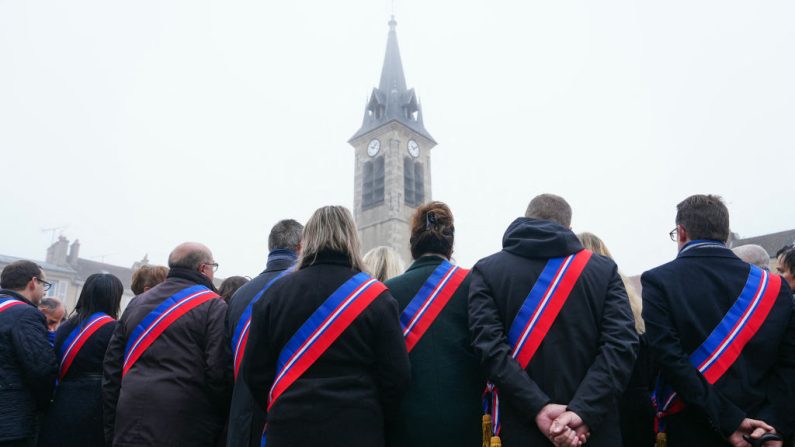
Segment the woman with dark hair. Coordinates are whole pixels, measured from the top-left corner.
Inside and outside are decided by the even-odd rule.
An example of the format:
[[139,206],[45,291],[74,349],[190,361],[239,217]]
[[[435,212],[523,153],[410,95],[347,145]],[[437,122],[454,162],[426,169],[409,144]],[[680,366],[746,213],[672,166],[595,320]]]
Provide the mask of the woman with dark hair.
[[228,303],[231,298],[237,290],[248,282],[250,279],[242,276],[232,276],[227,278],[223,281],[218,289],[218,293],[224,301]]
[[72,316],[58,329],[55,339],[55,349],[59,363],[57,384],[53,402],[43,422],[38,441],[38,446],[104,446],[101,387],[103,357],[116,325],[123,288],[121,281],[114,275],[103,273],[90,275],[83,287]]
[[396,422],[387,430],[387,445],[399,447],[481,446],[481,397],[486,381],[480,370],[477,358],[471,348],[468,327],[467,305],[469,286],[469,271],[456,265],[451,261],[455,232],[453,216],[448,206],[441,202],[432,202],[418,207],[412,218],[410,244],[413,263],[405,273],[390,280],[385,283],[397,301],[401,310],[401,323],[411,363],[411,382],[409,390],[403,398]]
[[409,363],[398,319],[397,304],[383,284],[363,272],[358,234],[350,212],[339,205],[317,209],[304,228],[301,254],[297,264],[298,270],[273,283],[254,305],[248,341],[242,367],[242,378],[251,390],[253,396],[267,412],[267,447],[312,447],[316,446],[377,447],[384,445],[384,429],[388,416],[393,415],[399,399],[409,380]]

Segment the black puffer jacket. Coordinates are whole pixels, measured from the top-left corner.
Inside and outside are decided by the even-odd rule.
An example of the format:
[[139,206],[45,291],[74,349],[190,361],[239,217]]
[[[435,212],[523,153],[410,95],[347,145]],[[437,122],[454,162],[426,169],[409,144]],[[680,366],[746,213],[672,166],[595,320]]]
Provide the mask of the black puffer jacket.
[[44,317],[32,303],[17,293],[6,290],[0,290],[0,298],[13,298],[25,303],[25,305],[17,305],[0,312],[0,442],[31,437],[34,433],[36,412],[45,408],[50,399],[56,373],[56,361],[54,352],[47,339],[47,329]]

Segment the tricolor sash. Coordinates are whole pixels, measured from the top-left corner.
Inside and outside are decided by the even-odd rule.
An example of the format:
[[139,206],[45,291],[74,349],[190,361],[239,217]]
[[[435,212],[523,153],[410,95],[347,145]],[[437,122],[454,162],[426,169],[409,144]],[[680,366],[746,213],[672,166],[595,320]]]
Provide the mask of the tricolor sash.
[[[574,254],[565,257],[549,259],[513,321],[508,334],[508,341],[512,348],[512,356],[525,370],[549,331],[592,255],[591,251],[584,249]],[[494,437],[499,436],[501,425],[498,390],[493,384],[488,383],[483,395],[484,414],[491,415],[491,430]]]
[[101,312],[96,312],[81,324],[78,324],[71,332],[58,351],[59,362],[58,381],[61,382],[66,375],[74,360],[88,339],[99,329],[115,320],[111,317]]
[[19,305],[23,305],[27,303],[21,301],[14,298],[8,297],[0,297],[0,313],[13,307]]
[[469,270],[456,266],[444,260],[433,272],[420,289],[416,296],[411,300],[400,316],[400,320],[408,352],[412,350],[441,312],[468,274]]
[[237,380],[240,367],[247,343],[251,321],[252,312],[253,306],[271,286],[278,280],[292,271],[292,267],[280,273],[269,281],[264,286],[252,299],[246,307],[236,325],[232,339],[234,374],[234,379]]
[[220,298],[218,294],[203,285],[196,285],[182,290],[165,300],[144,318],[133,331],[126,345],[123,366],[122,377],[127,373],[150,345],[173,323],[191,310],[204,303],[213,299]]
[[[738,298],[708,337],[690,356],[689,361],[703,376],[708,383],[712,385],[718,381],[735,362],[747,344],[761,327],[776,302],[781,286],[781,278],[751,264],[750,271],[745,285]],[[657,412],[655,426],[657,433],[665,433],[664,418],[680,411],[686,406],[673,389],[659,379],[656,388],[652,394],[652,400]]]
[[[385,285],[365,273],[361,272],[351,278],[339,287],[308,319],[282,349],[277,360],[276,375],[268,396],[268,409],[270,409],[282,394],[306,372],[372,302],[386,289]],[[261,445],[265,446],[267,433],[263,432]]]

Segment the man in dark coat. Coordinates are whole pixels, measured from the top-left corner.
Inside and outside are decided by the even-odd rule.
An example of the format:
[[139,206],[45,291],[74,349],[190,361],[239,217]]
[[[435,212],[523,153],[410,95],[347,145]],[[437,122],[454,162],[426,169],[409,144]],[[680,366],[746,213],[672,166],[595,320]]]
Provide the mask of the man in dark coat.
[[[747,282],[752,267],[741,260],[724,245],[729,235],[729,213],[721,199],[715,196],[695,195],[686,199],[677,206],[676,229],[670,233],[677,240],[680,251],[675,260],[644,273],[641,278],[643,286],[643,317],[646,323],[646,336],[661,373],[661,379],[675,390],[686,406],[683,410],[663,419],[669,446],[747,446],[741,435],[758,436],[773,429],[788,435],[795,426],[795,324],[792,294],[783,280],[779,289],[772,291],[775,303],[757,331],[722,376],[712,385],[691,362],[689,357],[701,346],[736,303]],[[768,442],[765,446],[782,445]]]
[[[300,248],[301,234],[304,227],[295,220],[287,219],[278,222],[271,230],[268,240],[269,253],[265,270],[259,275],[240,288],[233,296],[229,302],[227,320],[227,333],[230,344],[234,350],[231,340],[245,310],[255,296],[259,294],[266,285],[295,263]],[[233,391],[229,419],[227,447],[259,447],[262,433],[265,422],[265,414],[255,401],[246,383],[241,380],[236,380]]]
[[[514,358],[506,337],[519,310],[550,258],[560,258],[580,252],[583,248],[576,236],[570,229],[571,209],[563,198],[546,193],[531,200],[524,218],[518,218],[509,226],[503,238],[503,250],[479,261],[473,268],[469,296],[469,315],[474,347],[489,378],[499,391],[502,426],[501,437],[504,446],[549,445],[552,438],[569,439],[571,445],[579,445],[589,432],[588,446],[621,446],[617,399],[623,391],[632,371],[638,344],[638,340],[627,295],[615,264],[607,257],[592,255],[540,346],[524,370]],[[573,440],[565,435],[573,432],[578,436]]]
[[125,310],[113,335],[104,360],[103,397],[106,440],[116,446],[213,446],[218,444],[227,414],[231,387],[230,351],[225,332],[226,302],[217,298],[211,299],[190,310],[169,326],[143,353],[127,374],[123,375],[125,348],[135,328],[156,308],[167,299],[179,292],[198,285],[214,290],[212,282],[214,271],[217,267],[208,248],[201,244],[185,242],[173,250],[169,257],[169,273],[166,281],[139,295]]
[[37,413],[44,409],[50,400],[57,369],[55,353],[48,341],[46,323],[43,315],[38,311],[37,306],[49,287],[39,266],[29,261],[17,261],[6,266],[0,275],[0,356],[0,446],[30,446],[35,438]]

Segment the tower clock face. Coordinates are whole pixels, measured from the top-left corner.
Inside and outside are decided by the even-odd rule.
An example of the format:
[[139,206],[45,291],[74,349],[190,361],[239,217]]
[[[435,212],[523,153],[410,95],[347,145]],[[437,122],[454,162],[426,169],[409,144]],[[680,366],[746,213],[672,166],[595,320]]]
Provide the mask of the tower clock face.
[[420,149],[419,145],[414,139],[408,141],[407,147],[409,155],[413,156],[412,157],[416,158],[418,157],[420,153]]
[[369,156],[373,157],[378,154],[378,153],[380,149],[380,142],[378,139],[374,139],[370,141],[368,145],[367,152]]

